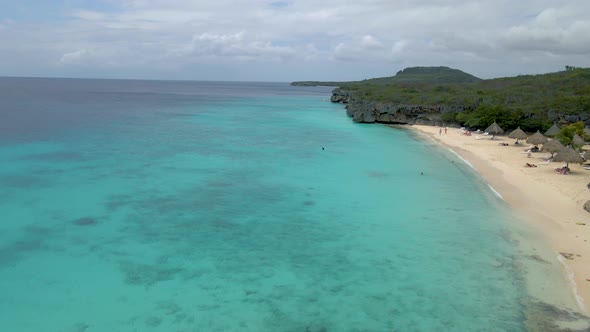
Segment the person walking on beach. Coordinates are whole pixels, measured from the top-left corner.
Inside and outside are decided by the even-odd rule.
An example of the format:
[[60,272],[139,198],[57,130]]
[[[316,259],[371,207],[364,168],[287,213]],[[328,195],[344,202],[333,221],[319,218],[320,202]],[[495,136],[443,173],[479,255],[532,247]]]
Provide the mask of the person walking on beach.
[[447,134],[447,127],[444,128],[444,133]]
[[443,134],[442,133],[442,128],[439,128],[439,135]]

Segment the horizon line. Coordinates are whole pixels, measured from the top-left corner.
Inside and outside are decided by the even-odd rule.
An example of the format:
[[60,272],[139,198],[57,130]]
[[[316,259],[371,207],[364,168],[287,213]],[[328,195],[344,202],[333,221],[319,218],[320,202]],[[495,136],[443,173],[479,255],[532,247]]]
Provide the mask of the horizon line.
[[262,81],[250,80],[252,81],[244,80],[210,80],[202,79],[204,80],[194,79],[167,79],[145,78],[116,78],[94,77],[73,77],[51,76],[20,76],[4,75],[0,75],[0,79],[8,78],[27,79],[68,79],[75,80],[77,79],[82,80],[110,80],[133,81],[154,81],[177,82],[207,82],[230,83],[291,83],[297,81]]

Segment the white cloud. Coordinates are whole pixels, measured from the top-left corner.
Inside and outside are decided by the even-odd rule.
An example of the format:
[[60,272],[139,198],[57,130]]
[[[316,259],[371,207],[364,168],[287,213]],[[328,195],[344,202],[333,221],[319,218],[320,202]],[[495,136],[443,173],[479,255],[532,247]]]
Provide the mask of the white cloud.
[[[285,65],[304,64],[325,70],[316,70],[317,79],[333,79],[346,74],[358,78],[384,74],[378,70],[396,71],[407,65],[447,65],[470,69],[478,76],[495,76],[515,73],[544,71],[548,68],[561,69],[563,64],[590,67],[590,21],[587,14],[590,10],[590,1],[546,0],[485,0],[474,2],[454,0],[418,0],[414,1],[368,0],[352,2],[337,0],[304,0],[290,1],[279,10],[268,1],[224,0],[209,1],[167,0],[109,0],[111,7],[108,11],[82,6],[85,2],[75,1],[79,8],[62,8],[67,15],[63,20],[41,23],[0,22],[0,76],[13,68],[27,68],[35,58],[35,68],[53,68],[58,63],[61,71],[75,65],[87,64],[90,76],[112,72],[125,73],[126,67],[145,72],[174,70],[213,63],[230,67],[237,61],[252,68],[269,67],[271,72],[284,72],[278,79],[289,80]],[[346,72],[341,69],[341,61],[346,61]]]
[[181,47],[177,53],[177,56],[190,56],[194,61],[195,57],[204,59],[217,61],[229,58],[234,60],[245,61],[250,61],[260,59],[278,61],[283,61],[288,59],[295,55],[296,51],[291,47],[273,45],[270,41],[259,40],[255,39],[248,39],[246,33],[242,31],[232,34],[219,34],[207,32],[193,36],[191,43],[188,47]]
[[371,35],[366,35],[357,40],[353,40],[346,43],[340,43],[334,48],[333,57],[335,60],[346,61],[388,61],[386,62],[393,60],[393,48],[389,49],[384,46],[382,42],[381,42]]
[[243,31],[233,34],[225,34],[219,35],[221,34],[204,33],[198,36],[193,37],[193,42],[198,41],[204,42],[208,42],[220,44],[231,44],[235,43],[240,42],[244,39],[244,32]]
[[574,8],[549,8],[540,13],[531,23],[514,26],[507,30],[502,36],[501,43],[507,48],[522,51],[535,51],[551,53],[555,55],[578,54],[590,54],[590,16],[580,17],[576,15]]
[[383,49],[383,44],[378,40],[374,37],[370,35],[366,35],[362,37],[360,45],[364,48],[367,49]]
[[83,50],[77,50],[72,52],[64,53],[61,58],[59,62],[62,64],[76,64],[80,63],[84,56],[88,53],[87,51],[82,49]]
[[70,13],[71,16],[77,18],[84,20],[95,21],[105,20],[108,16],[100,12],[90,10],[78,9],[79,10],[75,10]]

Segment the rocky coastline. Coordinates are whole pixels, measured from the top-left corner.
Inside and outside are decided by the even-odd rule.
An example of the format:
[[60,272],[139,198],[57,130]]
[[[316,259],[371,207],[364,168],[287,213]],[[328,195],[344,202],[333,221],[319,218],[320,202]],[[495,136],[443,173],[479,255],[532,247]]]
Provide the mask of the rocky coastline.
[[411,124],[432,125],[441,125],[445,122],[442,119],[442,114],[449,112],[457,112],[465,110],[462,106],[448,107],[450,106],[424,105],[398,105],[390,103],[381,103],[355,98],[350,92],[337,87],[332,93],[331,102],[345,104],[347,116],[352,117],[353,121],[361,123]]
[[[331,102],[336,103],[345,104],[346,113],[354,122],[363,123],[372,123],[421,125],[442,126],[456,126],[459,124],[454,121],[449,121],[444,119],[444,114],[462,112],[467,108],[471,108],[475,106],[457,105],[452,106],[448,105],[405,105],[383,102],[377,102],[363,99],[355,96],[348,90],[341,88],[337,88],[332,91]],[[568,124],[583,121],[586,125],[590,125],[590,114],[586,113],[570,114],[572,113],[560,113],[549,109],[545,114],[547,120],[560,124]],[[535,117],[539,114],[528,114],[527,117]]]

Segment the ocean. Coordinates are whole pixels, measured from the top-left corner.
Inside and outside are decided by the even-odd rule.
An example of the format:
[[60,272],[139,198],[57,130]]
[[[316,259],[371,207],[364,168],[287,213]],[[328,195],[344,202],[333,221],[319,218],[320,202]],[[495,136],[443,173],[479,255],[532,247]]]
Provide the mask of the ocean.
[[[346,116],[342,105],[329,103],[330,88],[293,87],[282,83],[260,83],[0,78],[0,331],[12,331],[521,331],[531,324],[531,303],[538,303],[527,290],[527,270],[515,222],[502,200],[457,156],[407,131],[379,125],[355,124]],[[545,260],[534,256],[533,263]]]

